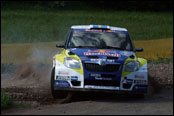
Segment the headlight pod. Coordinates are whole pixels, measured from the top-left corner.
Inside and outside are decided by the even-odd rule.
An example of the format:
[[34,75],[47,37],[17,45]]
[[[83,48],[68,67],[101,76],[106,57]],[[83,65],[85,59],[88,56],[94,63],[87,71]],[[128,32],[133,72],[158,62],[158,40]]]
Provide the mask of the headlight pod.
[[79,61],[75,59],[70,57],[66,57],[65,59],[64,57],[64,65],[70,68],[80,69],[80,62]]
[[139,62],[135,61],[133,61],[128,63],[127,63],[125,67],[125,72],[130,72],[137,71],[139,68]]

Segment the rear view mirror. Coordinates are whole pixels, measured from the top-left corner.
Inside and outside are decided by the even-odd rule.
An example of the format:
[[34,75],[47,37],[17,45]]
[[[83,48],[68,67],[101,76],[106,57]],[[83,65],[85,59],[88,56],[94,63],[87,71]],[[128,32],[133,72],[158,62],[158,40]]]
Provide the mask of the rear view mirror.
[[137,48],[136,47],[135,52],[142,52],[143,50],[143,48]]
[[62,44],[56,44],[56,47],[59,48],[64,48],[64,45]]

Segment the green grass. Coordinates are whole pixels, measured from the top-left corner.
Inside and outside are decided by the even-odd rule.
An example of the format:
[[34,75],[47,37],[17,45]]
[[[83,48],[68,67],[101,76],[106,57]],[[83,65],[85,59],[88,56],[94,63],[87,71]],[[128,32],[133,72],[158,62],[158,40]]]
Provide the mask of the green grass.
[[147,40],[152,39],[169,38],[173,37],[173,13],[161,12],[137,12],[119,11],[89,10],[90,11],[84,10],[76,10],[72,11],[68,10],[52,10],[48,11],[34,10],[1,10],[1,43],[17,43],[40,42],[45,42],[65,40],[65,39],[70,27],[73,25],[81,25],[98,24],[115,26],[127,28],[133,40]]
[[1,92],[1,109],[5,109],[9,108],[13,106],[13,101],[10,95],[4,92]]
[[14,102],[12,98],[9,94],[5,92],[1,92],[1,109],[17,108],[30,108],[33,106],[31,104],[27,104],[22,102]]
[[165,59],[160,59],[156,60],[152,59],[147,59],[148,63],[151,64],[157,64],[162,63],[166,64],[173,63],[173,58],[163,58]]
[[17,103],[14,103],[13,107],[18,108],[32,108],[32,104],[28,104],[20,102],[15,102]]

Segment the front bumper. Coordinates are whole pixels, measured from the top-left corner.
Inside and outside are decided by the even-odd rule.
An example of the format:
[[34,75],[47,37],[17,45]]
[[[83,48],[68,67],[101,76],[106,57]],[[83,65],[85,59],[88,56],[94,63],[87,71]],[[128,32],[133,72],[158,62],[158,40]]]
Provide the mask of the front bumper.
[[76,92],[95,92],[110,93],[123,93],[136,94],[140,94],[147,93],[147,87],[149,86],[145,85],[144,86],[143,88],[140,84],[141,88],[142,89],[135,89],[131,91],[120,90],[117,86],[117,89],[109,89],[99,88],[101,89],[97,88],[74,88],[60,87],[56,87],[53,89],[60,91]]
[[[56,66],[55,71],[55,79],[54,88],[55,90],[78,91],[85,91],[104,92],[114,92],[119,93],[117,92],[130,93],[147,93],[148,82],[147,75],[147,65],[142,66],[139,70],[123,76],[124,77],[118,77],[121,79],[113,80],[108,80],[108,78],[99,78],[91,79],[91,77],[87,79],[84,74],[81,74],[74,70],[66,67],[62,64],[58,63],[61,65]],[[105,79],[106,80],[101,80],[101,79]]]

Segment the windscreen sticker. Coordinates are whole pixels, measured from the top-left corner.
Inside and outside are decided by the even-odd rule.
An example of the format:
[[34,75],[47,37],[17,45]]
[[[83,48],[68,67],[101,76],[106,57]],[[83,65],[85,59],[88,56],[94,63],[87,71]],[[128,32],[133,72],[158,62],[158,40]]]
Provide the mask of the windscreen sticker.
[[113,53],[117,53],[115,51],[105,50],[88,50],[88,52],[106,52],[109,53],[107,52]]
[[103,29],[105,30],[98,28],[100,29],[88,29],[84,30],[87,31],[100,32],[116,32],[113,30],[109,30],[105,29],[107,30]]

